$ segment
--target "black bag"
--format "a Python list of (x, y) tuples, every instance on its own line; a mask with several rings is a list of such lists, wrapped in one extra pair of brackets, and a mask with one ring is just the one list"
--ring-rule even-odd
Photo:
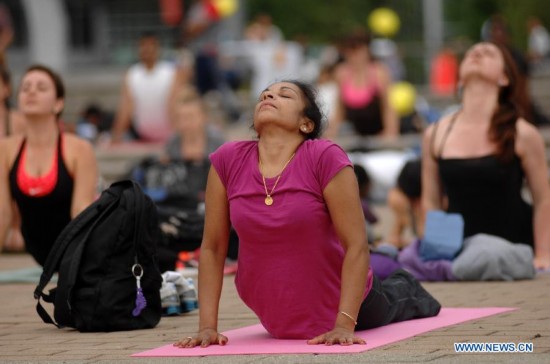
[(198, 248), (202, 241), (205, 219), (204, 214), (196, 210), (187, 209), (183, 209), (176, 207), (162, 204), (158, 206), (158, 212), (160, 225), (162, 233), (162, 237), (161, 244), (177, 252), (182, 251), (192, 251)]
[[(34, 297), (38, 300), (36, 309), (43, 321), (60, 327), (72, 327), (82, 332), (113, 331), (141, 329), (155, 327), (160, 320), (162, 311), (161, 307), (160, 290), (162, 279), (156, 259), (156, 244), (160, 237), (158, 218), (156, 207), (149, 197), (143, 193), (138, 184), (132, 181), (120, 181), (113, 184), (101, 194), (100, 198), (93, 203), (68, 224), (58, 237), (46, 261), (39, 283), (34, 292)], [(57, 270), (59, 284), (46, 295), (43, 290)], [(40, 303), (40, 298), (54, 305), (54, 321)], [(138, 296), (138, 276), (143, 296)], [(142, 307), (144, 297), (147, 306)]]
[(166, 162), (162, 162), (155, 158), (151, 157), (141, 161), (129, 172), (129, 178), (139, 183), (145, 193), (157, 203), (163, 203), (172, 200), (177, 199), (180, 208), (190, 209), (194, 209), (200, 201), (204, 200), (204, 196), (210, 164), (208, 159), (197, 161), (173, 160)]

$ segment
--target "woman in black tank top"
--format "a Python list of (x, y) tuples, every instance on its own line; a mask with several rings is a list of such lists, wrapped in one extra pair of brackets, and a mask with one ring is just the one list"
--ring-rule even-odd
[[(441, 197), (444, 190), (448, 200), (448, 211), (462, 214), (465, 223), (464, 236), (468, 237), (478, 233), (484, 233), (501, 237), (511, 242), (528, 244), (534, 247), (535, 255), (534, 263), (536, 268), (550, 268), (550, 189), (548, 183), (548, 171), (543, 139), (537, 129), (522, 117), (527, 101), (524, 80), (519, 76), (513, 60), (507, 51), (492, 43), (479, 43), (469, 49), (460, 66), (459, 78), (463, 88), (462, 108), (456, 113), (431, 126), (424, 135), (423, 148), (422, 202), (425, 210), (441, 209)], [(533, 202), (533, 207), (524, 200), (521, 193), (524, 182), (528, 183)]]
[(92, 147), (89, 143), (73, 135), (62, 133), (58, 126), (58, 119), (64, 105), (64, 90), (62, 82), (58, 75), (44, 66), (32, 66), (27, 70), (22, 79), (18, 95), (19, 107), (26, 120), (26, 128), (23, 135), (14, 135), (0, 141), (0, 248), (4, 246), (7, 230), (12, 217), (11, 200), (15, 201), (21, 215), (21, 229), (26, 249), (39, 264), (43, 265), (57, 237), (72, 218), (90, 204), (94, 200), (97, 175), (97, 165)]

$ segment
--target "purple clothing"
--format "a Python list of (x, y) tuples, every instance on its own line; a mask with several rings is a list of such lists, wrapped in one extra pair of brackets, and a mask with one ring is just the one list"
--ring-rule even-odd
[(436, 260), (426, 261), (422, 260), (419, 253), (421, 240), (417, 239), (399, 253), (398, 260), (402, 268), (412, 274), (418, 281), (453, 281), (457, 280), (452, 271), (452, 261), (448, 260)]
[(361, 199), (361, 202), (362, 208), (365, 218), (366, 221), (371, 224), (374, 224), (378, 222), (378, 218), (370, 208), (367, 199)]
[[(344, 251), (337, 236), (323, 197), (323, 191), (332, 178), (341, 170), (352, 165), (345, 152), (338, 145), (326, 140), (306, 140), (299, 146), (295, 156), (284, 170), (273, 194), (273, 206), (267, 206), (264, 202), (266, 195), (258, 165), (258, 141), (233, 142), (225, 144), (210, 156), (212, 163), (227, 191), (231, 222), (239, 237), (239, 267), (235, 280), (240, 297), (257, 315), (268, 332), (276, 338), (295, 339), (308, 339), (333, 329), (338, 312)], [(364, 294), (365, 298), (372, 285), (372, 273), (370, 269)], [(270, 192), (277, 178), (266, 178), (267, 188)]]

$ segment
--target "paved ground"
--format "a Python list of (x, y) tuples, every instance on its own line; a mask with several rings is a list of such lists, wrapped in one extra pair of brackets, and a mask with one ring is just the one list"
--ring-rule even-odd
[[(160, 346), (192, 333), (197, 326), (198, 312), (163, 319), (155, 329), (128, 332), (108, 333), (81, 333), (65, 329), (61, 330), (43, 323), (35, 311), (35, 302), (32, 295), (35, 285), (31, 283), (0, 284), (0, 362), (67, 362), (102, 363), (121, 362), (188, 363), (334, 363), (387, 362), (391, 363), (408, 362), (499, 362), (550, 363), (550, 274), (544, 274), (531, 281), (509, 282), (461, 283), (430, 283), (425, 285), (446, 307), (477, 307), (500, 306), (520, 307), (518, 311), (465, 323), (431, 332), (400, 342), (360, 354), (336, 355), (268, 355), (184, 358), (130, 358), (131, 354)], [(220, 330), (226, 330), (257, 323), (256, 317), (238, 300), (231, 277), (226, 277), (221, 305)], [(455, 354), (453, 342), (529, 342), (534, 344), (534, 354)], [(0, 255), (0, 271), (33, 266), (32, 259), (26, 255)]]

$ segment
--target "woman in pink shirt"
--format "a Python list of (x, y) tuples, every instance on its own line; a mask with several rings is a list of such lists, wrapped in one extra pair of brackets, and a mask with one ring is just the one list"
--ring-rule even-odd
[(254, 127), (259, 140), (226, 143), (211, 155), (212, 167), (209, 174), (206, 195), (206, 220), (199, 267), (200, 324), (197, 335), (179, 340), (175, 345), (182, 348), (215, 344), (224, 345), (229, 340), (216, 329), (230, 225), (235, 228), (239, 237), (239, 268), (235, 280), (240, 297), (256, 313), (266, 330), (277, 339), (308, 339), (309, 344), (365, 344), (364, 340), (355, 335), (354, 331), (380, 326), (392, 322), (437, 315), (441, 305), (406, 272), (399, 271), (381, 283), (373, 274), (369, 266), (369, 251), (356, 177), (346, 153), (337, 145), (327, 140), (320, 140), (322, 116), (310, 86), (296, 81), (274, 83), (262, 92), (254, 113)]

